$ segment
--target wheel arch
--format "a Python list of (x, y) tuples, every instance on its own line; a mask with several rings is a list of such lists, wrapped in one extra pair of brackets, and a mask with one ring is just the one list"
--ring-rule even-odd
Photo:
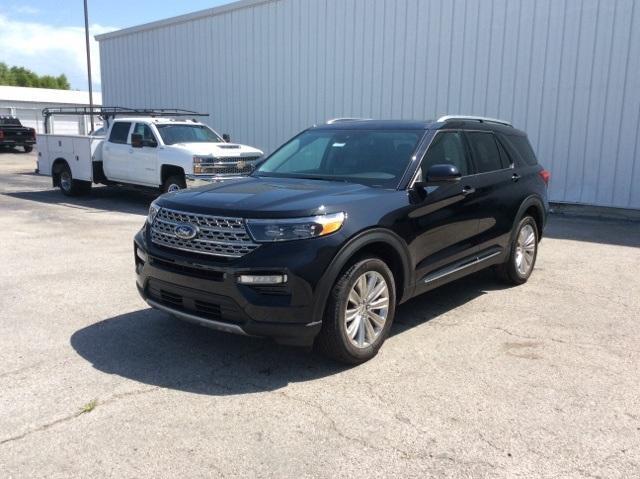
[(522, 218), (528, 214), (534, 218), (536, 222), (538, 236), (538, 240), (541, 241), (546, 222), (547, 213), (542, 200), (537, 196), (528, 196), (522, 203), (515, 218), (514, 224), (511, 231), (514, 231), (516, 226), (521, 220)]
[(61, 157), (57, 157), (53, 162), (51, 168), (51, 174), (52, 178), (53, 186), (56, 187), (60, 186), (60, 175), (61, 169), (66, 165), (70, 170), (70, 166), (67, 160)]
[(318, 290), (318, 299), (316, 303), (315, 318), (322, 318), (327, 300), (333, 286), (340, 275), (353, 264), (360, 259), (369, 256), (375, 256), (385, 261), (393, 273), (398, 304), (410, 298), (412, 294), (413, 280), (409, 251), (405, 243), (395, 232), (382, 228), (377, 228), (359, 233), (345, 244), (331, 262), (326, 271), (321, 282), (322, 287)]
[(164, 164), (161, 166), (160, 177), (160, 185), (163, 185), (167, 178), (174, 175), (180, 175), (185, 176), (185, 171), (183, 167), (175, 165), (168, 164)]

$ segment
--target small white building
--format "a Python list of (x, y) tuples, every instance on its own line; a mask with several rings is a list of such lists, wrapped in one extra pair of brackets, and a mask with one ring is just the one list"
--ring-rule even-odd
[[(10, 115), (19, 118), (24, 126), (35, 128), (37, 133), (44, 133), (44, 126), (42, 112), (42, 108), (67, 107), (81, 107), (89, 105), (89, 95), (87, 91), (62, 90), (11, 86), (0, 86), (0, 115)], [(88, 133), (91, 124), (87, 116), (65, 116), (57, 118), (52, 123), (52, 133), (65, 134), (83, 134)], [(94, 105), (102, 105), (101, 93), (93, 92)]]

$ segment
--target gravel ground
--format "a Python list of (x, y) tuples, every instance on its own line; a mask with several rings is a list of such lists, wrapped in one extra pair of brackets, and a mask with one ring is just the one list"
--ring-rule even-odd
[(148, 308), (135, 291), (131, 238), (142, 224), (151, 195), (122, 189), (95, 188), (90, 197), (70, 200), (51, 188), (49, 178), (33, 175), (35, 155), (0, 153), (0, 392), (0, 477), (427, 477), (637, 477), (640, 469), (640, 223), (552, 217), (540, 250), (536, 271), (525, 286), (505, 289), (486, 271), (409, 301), (400, 307), (391, 336), (376, 359), (356, 368), (344, 368), (317, 356), (259, 339), (227, 335), (173, 320)]

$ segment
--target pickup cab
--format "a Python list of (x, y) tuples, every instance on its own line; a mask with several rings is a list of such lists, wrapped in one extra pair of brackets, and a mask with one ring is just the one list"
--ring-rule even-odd
[(214, 182), (249, 175), (264, 152), (252, 147), (231, 143), (206, 125), (197, 121), (162, 117), (131, 117), (113, 119), (107, 129), (90, 136), (38, 134), (38, 173), (52, 176), (54, 186), (58, 186), (64, 194), (72, 196), (89, 192), (93, 183), (109, 185), (122, 184), (158, 188), (164, 193), (208, 182)]
[(36, 141), (35, 134), (35, 129), (23, 126), (18, 118), (7, 116), (0, 116), (0, 149), (2, 150), (11, 149), (17, 146), (22, 147), (24, 152), (27, 153), (31, 152)]

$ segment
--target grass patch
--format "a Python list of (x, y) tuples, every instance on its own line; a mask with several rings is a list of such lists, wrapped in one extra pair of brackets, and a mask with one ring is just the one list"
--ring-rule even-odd
[(97, 405), (97, 399), (93, 399), (81, 407), (80, 413), (83, 414), (88, 413), (94, 410)]

